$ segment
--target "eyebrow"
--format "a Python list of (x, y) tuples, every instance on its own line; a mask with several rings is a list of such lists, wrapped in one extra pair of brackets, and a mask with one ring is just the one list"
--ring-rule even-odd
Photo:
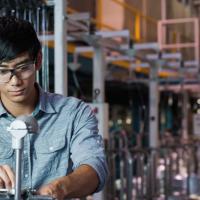
[[(21, 61), (15, 65), (15, 66), (23, 64), (29, 61), (31, 62), (29, 58), (25, 58), (27, 59)], [(7, 68), (8, 66), (8, 64), (1, 64), (0, 62), (0, 68), (5, 68), (3, 67)]]

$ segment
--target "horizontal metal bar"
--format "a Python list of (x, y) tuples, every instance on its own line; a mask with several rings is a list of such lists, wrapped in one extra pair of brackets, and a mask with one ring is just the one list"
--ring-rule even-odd
[(50, 34), (52, 35), (38, 35), (39, 40), (43, 42), (48, 41), (53, 41), (54, 39), (54, 35)]
[(149, 50), (150, 49), (155, 50), (159, 50), (160, 48), (159, 49), (159, 44), (157, 43), (142, 43), (138, 44), (139, 43), (135, 44), (134, 44), (133, 48), (136, 50)]
[[(181, 53), (162, 53), (161, 56), (160, 60), (161, 59), (179, 59), (179, 61), (182, 57)], [(155, 60), (159, 59), (159, 55), (157, 54), (149, 54), (145, 57), (150, 60)]]
[[(188, 61), (184, 61), (183, 64), (184, 66), (182, 67), (193, 67), (191, 66), (195, 67), (198, 67), (198, 62), (194, 60), (190, 60)], [(167, 62), (166, 65), (170, 67), (180, 67), (181, 62), (180, 64), (180, 62), (172, 61), (171, 62)]]
[(90, 20), (90, 14), (86, 12), (85, 13), (81, 13), (69, 14), (67, 15), (68, 19), (78, 21), (86, 21)]
[(162, 49), (171, 49), (186, 48), (193, 48), (197, 45), (194, 43), (176, 43), (174, 44), (161, 44), (160, 47)]
[(118, 55), (120, 56), (107, 56), (106, 59), (107, 62), (120, 61), (134, 61), (136, 60), (132, 57), (123, 55)]
[(68, 19), (66, 23), (68, 23), (68, 30), (72, 29), (70, 28), (76, 29), (80, 32), (81, 31), (89, 32), (89, 26), (87, 24), (80, 21), (79, 21)]
[(123, 30), (119, 31), (99, 31), (94, 34), (100, 36), (104, 38), (108, 38), (112, 37), (110, 38), (117, 37), (124, 37), (129, 39), (130, 35), (130, 31), (128, 30)]
[(94, 48), (89, 46), (90, 47), (76, 47), (75, 49), (75, 53), (80, 53), (93, 52), (94, 50)]
[(160, 20), (161, 24), (164, 25), (170, 24), (183, 23), (188, 23), (193, 22), (197, 20), (197, 18), (180, 18), (178, 19), (174, 19)]

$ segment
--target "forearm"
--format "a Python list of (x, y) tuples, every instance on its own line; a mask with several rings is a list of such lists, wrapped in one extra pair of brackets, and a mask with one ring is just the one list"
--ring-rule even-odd
[[(59, 178), (55, 180), (51, 183), (50, 184), (53, 189), (51, 190), (60, 191), (57, 193), (62, 193), (62, 197), (63, 196), (66, 198), (74, 198), (83, 197), (93, 193), (97, 188), (99, 183), (99, 179), (97, 174), (95, 170), (91, 167), (87, 165), (82, 165), (70, 174), (64, 177)], [(45, 194), (55, 196), (52, 191), (50, 192), (45, 192), (42, 187), (41, 191), (40, 189), (40, 194)]]

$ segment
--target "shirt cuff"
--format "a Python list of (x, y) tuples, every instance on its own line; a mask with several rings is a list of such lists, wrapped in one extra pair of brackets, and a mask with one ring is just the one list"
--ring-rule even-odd
[(107, 163), (104, 159), (96, 158), (89, 158), (85, 160), (81, 162), (80, 162), (78, 166), (83, 165), (88, 165), (92, 167), (96, 172), (99, 178), (99, 184), (95, 192), (93, 193), (96, 193), (102, 190), (106, 182), (106, 181), (108, 174), (108, 168), (106, 163)]

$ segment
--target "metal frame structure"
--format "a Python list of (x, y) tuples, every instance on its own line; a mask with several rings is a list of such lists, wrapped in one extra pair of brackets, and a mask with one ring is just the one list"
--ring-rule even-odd
[[(172, 49), (190, 48), (194, 48), (194, 61), (197, 63), (196, 66), (199, 70), (199, 63), (200, 65), (199, 58), (200, 53), (199, 48), (200, 41), (199, 38), (199, 19), (197, 18), (185, 18), (181, 19), (168, 19), (160, 20), (158, 23), (158, 41), (161, 50)], [(194, 42), (186, 43), (181, 43), (167, 44), (166, 41), (166, 27), (167, 25), (178, 24), (182, 24), (184, 23), (193, 23), (194, 25)]]

